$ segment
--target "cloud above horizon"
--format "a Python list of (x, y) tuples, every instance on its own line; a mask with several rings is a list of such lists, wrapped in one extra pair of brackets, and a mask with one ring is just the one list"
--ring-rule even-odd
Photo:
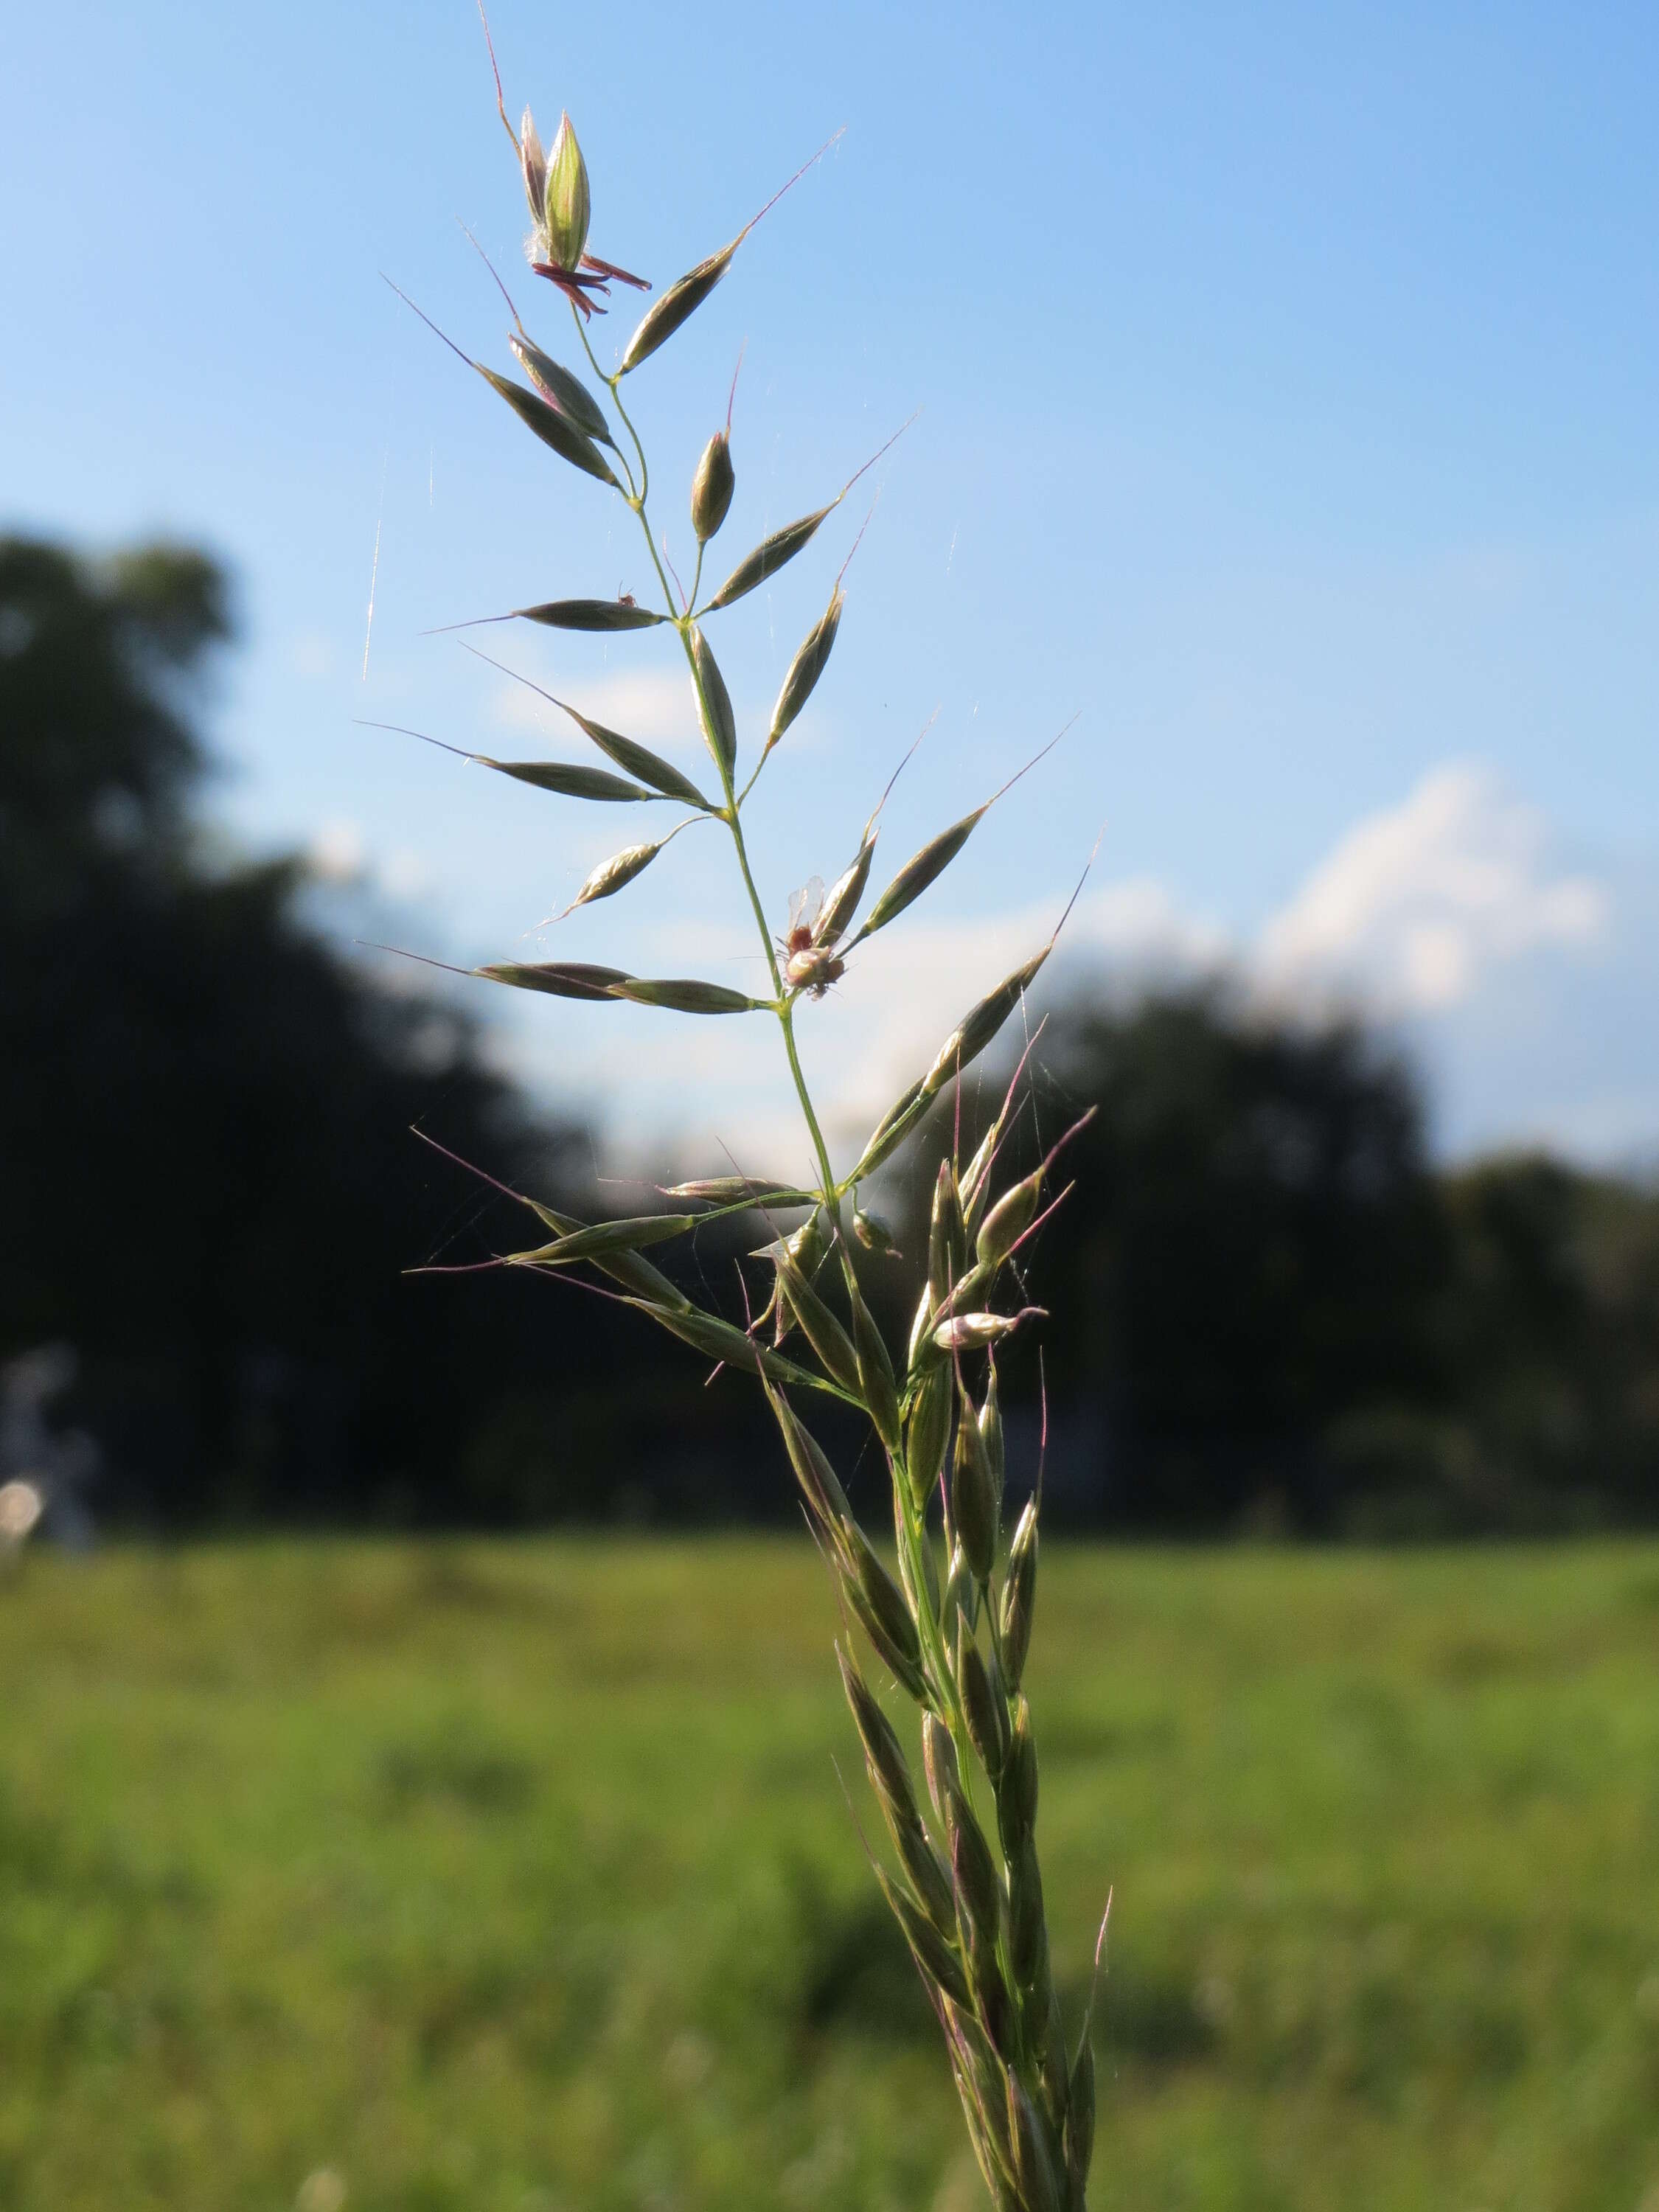
[[(1648, 870), (1567, 864), (1549, 821), (1485, 764), (1456, 761), (1435, 767), (1401, 799), (1355, 823), (1258, 929), (1243, 932), (1194, 908), (1155, 878), (1138, 875), (1084, 888), (1037, 1000), (1217, 979), (1262, 1006), (1315, 1018), (1347, 1008), (1389, 1028), (1425, 1066), (1437, 1142), (1457, 1153), (1524, 1140), (1549, 1142), (1587, 1158), (1625, 1159), (1659, 1149), (1659, 1053), (1632, 1012), (1659, 992), (1659, 936)], [(536, 1002), (504, 1007), (498, 1049), (513, 1073), (593, 1115), (617, 1163), (669, 1151), (700, 1169), (731, 1162), (791, 1174), (809, 1164), (769, 1024), (681, 1018), (659, 1059), (640, 1030), (653, 1017), (633, 1008), (576, 1024)], [(975, 999), (1023, 962), (1052, 933), (1066, 902), (1060, 890), (1015, 908), (940, 921), (919, 912), (860, 949), (846, 981), (799, 1023), (809, 1075), (838, 1157), (854, 1157), (864, 1135)], [(753, 989), (756, 955), (749, 935), (722, 921), (647, 925), (641, 940), (671, 972), (702, 974)], [(639, 728), (643, 701), (629, 697), (628, 719)]]

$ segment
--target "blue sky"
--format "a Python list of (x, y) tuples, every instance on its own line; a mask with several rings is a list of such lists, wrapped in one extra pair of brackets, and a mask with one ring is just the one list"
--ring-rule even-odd
[[(880, 485), (830, 672), (757, 801), (763, 887), (779, 919), (793, 884), (838, 870), (894, 760), (938, 710), (887, 816), (895, 861), (1077, 715), (1065, 744), (989, 818), (908, 940), (848, 979), (808, 1046), (849, 1133), (947, 1018), (1045, 921), (1106, 825), (1072, 962), (1119, 971), (1223, 963), (1279, 996), (1358, 995), (1422, 1054), (1446, 1150), (1543, 1136), (1596, 1158), (1659, 1151), (1659, 164), (1651, 129), (1659, 17), (1644, 7), (927, 9), (532, 9), (500, 0), (492, 17), (510, 107), (573, 112), (593, 177), (595, 249), (665, 282), (726, 239), (832, 130), (846, 135), (747, 241), (724, 286), (633, 385), (675, 548), (687, 545), (684, 488), (747, 340), (733, 433), (739, 488), (720, 554), (822, 501), (919, 405), (921, 418), (795, 565), (710, 633), (752, 729)], [(573, 809), (354, 724), (368, 715), (495, 751), (580, 750), (431, 626), (548, 595), (647, 586), (632, 519), (541, 450), (392, 296), (386, 271), (474, 354), (507, 368), (505, 310), (455, 221), (474, 228), (538, 337), (569, 358), (568, 316), (521, 263), (522, 207), (470, 5), (107, 8), (70, 3), (11, 21), (1, 94), (0, 520), (106, 545), (154, 530), (206, 540), (234, 564), (246, 635), (217, 698), (218, 814), (245, 844), (307, 843), (355, 887), (337, 909), (451, 958), (556, 952), (744, 981), (756, 969), (713, 834), (689, 835), (621, 900), (539, 930), (596, 858), (642, 834), (637, 816)], [(768, 1040), (715, 1024), (512, 1002), (501, 1049), (629, 1139), (675, 1120), (758, 1140), (780, 1097)], [(497, 628), (489, 649), (663, 748), (696, 744), (671, 638), (595, 644)], [(595, 341), (613, 353), (634, 319), (625, 299)]]

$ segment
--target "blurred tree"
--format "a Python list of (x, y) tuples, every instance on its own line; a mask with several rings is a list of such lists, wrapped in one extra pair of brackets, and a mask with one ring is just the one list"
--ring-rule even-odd
[(1425, 1302), (1444, 1273), (1444, 1236), (1425, 1156), (1419, 1103), (1407, 1073), (1352, 1025), (1312, 1029), (1246, 1016), (1213, 992), (1154, 999), (1125, 1012), (1087, 1012), (1060, 1024), (1049, 1059), (1066, 1091), (1098, 1109), (1067, 1162), (1078, 1184), (1045, 1272), (1062, 1278), (1048, 1369), (1058, 1392), (1101, 1392), (1115, 1466), (1115, 1504), (1127, 1518), (1193, 1525), (1282, 1504), (1300, 1523), (1323, 1523), (1333, 1504), (1318, 1442), (1337, 1413), (1369, 1400), (1421, 1394), (1435, 1379)]
[(225, 580), (200, 554), (156, 547), (94, 565), (46, 544), (0, 542), (0, 1158), (6, 1161), (0, 1241), (0, 1349), (64, 1340), (81, 1357), (80, 1410), (102, 1431), (125, 1504), (174, 1520), (215, 1511), (454, 1511), (456, 1467), (500, 1400), (599, 1357), (609, 1337), (572, 1298), (550, 1329), (547, 1300), (521, 1282), (410, 1283), (401, 1271), (465, 1228), (468, 1253), (519, 1239), (507, 1207), (410, 1138), (418, 1123), (491, 1174), (548, 1186), (566, 1163), (570, 1133), (541, 1127), (479, 1059), (469, 1026), (440, 1001), (373, 991), (304, 927), (295, 909), (304, 872), (294, 861), (214, 869), (205, 863), (188, 806), (208, 762), (195, 727), (211, 648), (229, 637)]

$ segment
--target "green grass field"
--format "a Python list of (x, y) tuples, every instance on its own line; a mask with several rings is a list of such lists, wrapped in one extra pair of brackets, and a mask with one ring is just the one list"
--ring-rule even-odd
[[(876, 1900), (835, 1765), (867, 1831), (875, 1822), (828, 1651), (836, 1621), (817, 1563), (803, 1542), (293, 1544), (29, 1560), (0, 1583), (0, 2203), (9, 2212), (329, 2211), (344, 2179), (348, 2212), (550, 2212), (601, 2208), (967, 2212), (981, 2200), (930, 2019)], [(1103, 2094), (1094, 2207), (1659, 2212), (1659, 1548), (1382, 1555), (1049, 1550), (1030, 1680), (1043, 1767), (1040, 1826), (1061, 1983), (1073, 2018), (1107, 1886), (1115, 1890), (1097, 2042)]]

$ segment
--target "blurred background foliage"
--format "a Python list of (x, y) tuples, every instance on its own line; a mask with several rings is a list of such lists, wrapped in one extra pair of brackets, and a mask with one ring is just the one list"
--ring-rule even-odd
[[(216, 845), (201, 811), (212, 665), (234, 634), (227, 577), (198, 551), (153, 546), (102, 561), (16, 538), (0, 546), (0, 1358), (61, 1343), (76, 1354), (75, 1378), (52, 1410), (96, 1438), (102, 1464), (93, 1508), (106, 1521), (172, 1528), (270, 1520), (504, 1526), (551, 1521), (789, 1519), (790, 1486), (745, 1392), (712, 1389), (680, 1347), (569, 1286), (477, 1273), (456, 1284), (404, 1272), (434, 1257), (454, 1265), (523, 1242), (517, 1209), (409, 1133), (417, 1127), (489, 1176), (572, 1205), (594, 1204), (587, 1138), (514, 1090), (452, 998), (417, 989), (392, 995), (349, 963), (307, 912), (306, 868), (293, 858), (249, 863)], [(1054, 1512), (1081, 1526), (1407, 1535), (1651, 1523), (1659, 1518), (1659, 1194), (1539, 1156), (1437, 1166), (1412, 1072), (1362, 1028), (1269, 1018), (1219, 988), (1053, 1007), (1021, 1143), (1030, 1156), (1085, 1103), (1097, 1111), (1067, 1159), (1077, 1186), (1034, 1256), (1030, 1291), (1058, 1317), (1044, 1334)], [(1019, 1467), (1036, 1469), (1036, 1346), (1007, 1363)], [(732, 1238), (702, 1241), (686, 1263), (737, 1311)], [(884, 1266), (870, 1285), (901, 1330), (915, 1292), (915, 1265)], [(924, 1249), (921, 1223), (902, 1218), (917, 1176), (890, 1193), (906, 1252)]]

